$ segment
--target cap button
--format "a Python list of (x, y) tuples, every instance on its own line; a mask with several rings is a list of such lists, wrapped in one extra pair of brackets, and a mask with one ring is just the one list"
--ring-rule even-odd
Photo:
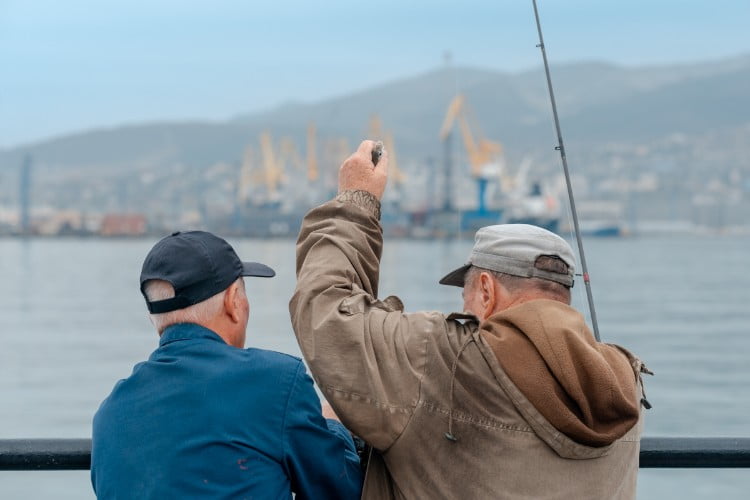
[(182, 231), (176, 231), (172, 233), (171, 236), (176, 236), (182, 233), (180, 232)]

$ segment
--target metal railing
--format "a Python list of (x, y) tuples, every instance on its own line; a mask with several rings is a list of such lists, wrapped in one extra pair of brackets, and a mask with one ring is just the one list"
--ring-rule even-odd
[(40, 470), (90, 470), (91, 454), (91, 439), (5, 439), (0, 441), (0, 470), (9, 471)]
[[(750, 438), (644, 437), (641, 442), (640, 461), (640, 468), (750, 468)], [(86, 470), (90, 468), (91, 446), (91, 439), (0, 439), (0, 471), (54, 470)]]

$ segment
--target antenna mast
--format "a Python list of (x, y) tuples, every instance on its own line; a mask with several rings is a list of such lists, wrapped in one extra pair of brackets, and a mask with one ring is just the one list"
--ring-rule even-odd
[(547, 57), (541, 27), (536, 0), (532, 0), (540, 44), (536, 45), (541, 49), (544, 65), (556, 132), (557, 133), (558, 145), (554, 148), (559, 151), (564, 172), (576, 239), (581, 262), (583, 280), (585, 285), (591, 319), (595, 338), (600, 342), (600, 337), (587, 266), (585, 258), (579, 224), (569, 172), (561, 131)]

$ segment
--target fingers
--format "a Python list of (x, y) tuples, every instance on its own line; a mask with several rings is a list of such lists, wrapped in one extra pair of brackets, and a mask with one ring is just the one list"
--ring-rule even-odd
[(366, 140), (361, 142), (356, 152), (344, 161), (339, 170), (339, 192), (354, 190), (361, 190), (369, 192), (379, 200), (382, 196), (386, 185), (388, 173), (388, 152), (383, 151), (376, 165), (373, 164), (372, 153), (376, 143), (370, 140)]
[[(356, 152), (351, 156), (355, 156), (365, 158), (372, 164), (372, 152), (378, 142), (371, 140), (363, 140), (360, 144)], [(377, 164), (373, 165), (375, 170), (379, 170), (387, 175), (388, 169), (388, 151), (383, 147), (380, 158)]]
[(357, 154), (366, 154), (368, 158), (370, 157), (372, 150), (375, 146), (375, 142), (371, 140), (363, 140), (360, 144), (357, 150)]
[(379, 171), (383, 174), (387, 176), (388, 172), (388, 167), (389, 163), (388, 158), (388, 151), (384, 148), (378, 162), (375, 166), (375, 171)]

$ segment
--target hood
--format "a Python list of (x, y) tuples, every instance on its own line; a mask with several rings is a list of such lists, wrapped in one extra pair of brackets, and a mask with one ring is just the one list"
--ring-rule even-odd
[(577, 443), (593, 447), (607, 446), (627, 433), (638, 422), (640, 406), (637, 384), (638, 376), (626, 351), (616, 346), (597, 342), (579, 312), (560, 302), (542, 299), (526, 302), (493, 315), (480, 325), (481, 334), (508, 376), (534, 407), (551, 425)]

